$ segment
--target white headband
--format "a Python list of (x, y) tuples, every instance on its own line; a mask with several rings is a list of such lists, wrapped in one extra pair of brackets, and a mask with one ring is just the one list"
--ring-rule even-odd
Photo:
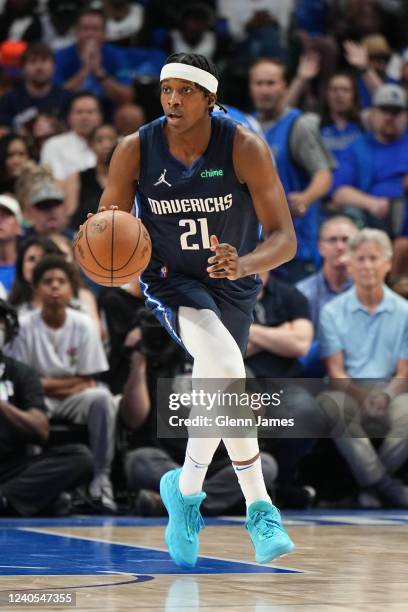
[(202, 69), (185, 64), (173, 62), (173, 63), (165, 64), (161, 70), (160, 81), (171, 78), (181, 79), (197, 83), (206, 89), (211, 93), (217, 93), (218, 80), (210, 73)]

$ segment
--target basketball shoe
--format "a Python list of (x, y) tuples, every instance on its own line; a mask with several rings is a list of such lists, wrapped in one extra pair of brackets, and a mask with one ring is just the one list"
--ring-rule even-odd
[(282, 524), (279, 510), (273, 505), (265, 501), (260, 500), (254, 502), (248, 507), (245, 527), (249, 532), (255, 550), (256, 560), (259, 563), (265, 563), (290, 552), (294, 549), (294, 544), (288, 535)]
[(178, 566), (189, 568), (194, 567), (198, 558), (199, 542), (198, 534), (201, 528), (205, 526), (199, 508), (206, 495), (203, 491), (196, 495), (182, 496), (179, 487), (179, 482), (181, 467), (170, 471), (163, 475), (160, 481), (160, 494), (169, 516), (169, 521), (165, 531), (165, 541), (168, 547), (170, 556)]

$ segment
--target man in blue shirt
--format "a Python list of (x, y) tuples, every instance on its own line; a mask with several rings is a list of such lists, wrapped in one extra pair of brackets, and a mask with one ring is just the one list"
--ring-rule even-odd
[(79, 15), (76, 27), (77, 44), (60, 50), (56, 54), (56, 65), (55, 82), (71, 92), (89, 91), (100, 98), (105, 110), (105, 114), (109, 119), (113, 104), (117, 105), (132, 102), (133, 96), (125, 54), (115, 47), (105, 42), (105, 18), (102, 12), (96, 9), (88, 8)]
[[(408, 302), (386, 287), (383, 282), (391, 266), (392, 247), (388, 236), (380, 230), (366, 228), (354, 235), (349, 242), (349, 269), (355, 285), (325, 306), (320, 314), (319, 337), (322, 357), (325, 361), (333, 388), (320, 396), (320, 402), (327, 415), (330, 432), (339, 450), (347, 461), (364, 495), (360, 499), (360, 503), (379, 505), (381, 501), (408, 508), (408, 488), (390, 477), (406, 462), (408, 455), (408, 397), (406, 381), (408, 374)], [(384, 438), (377, 452), (369, 439), (369, 435)]]
[(266, 140), (274, 156), (279, 175), (282, 182), (292, 215), (297, 238), (298, 248), (295, 259), (279, 268), (280, 275), (288, 282), (296, 282), (316, 270), (320, 262), (317, 246), (319, 201), (330, 189), (332, 177), (331, 172), (333, 161), (321, 141), (318, 126), (318, 118), (303, 114), (297, 109), (289, 108), (286, 103), (288, 85), (285, 76), (285, 66), (278, 60), (271, 58), (261, 58), (250, 69), (250, 91), (256, 111), (256, 116), (264, 131)]
[(324, 305), (335, 297), (351, 287), (352, 281), (349, 275), (347, 265), (347, 243), (350, 237), (357, 231), (357, 227), (349, 217), (339, 215), (328, 219), (320, 225), (319, 236), (319, 251), (323, 261), (322, 268), (316, 273), (298, 282), (296, 286), (308, 300), (312, 322), (316, 332), (318, 326), (319, 314)]
[(363, 222), (384, 229), (389, 229), (389, 221), (387, 224), (384, 218), (392, 216), (391, 201), (404, 200), (404, 177), (408, 172), (407, 97), (403, 89), (396, 85), (383, 85), (375, 93), (370, 114), (371, 132), (358, 138), (344, 153), (338, 167), (334, 173), (332, 190), (333, 194), (332, 202), (337, 209), (353, 209)]
[(21, 233), (22, 213), (18, 202), (15, 198), (5, 194), (0, 194), (0, 282), (8, 295), (15, 278), (18, 243), (18, 237)]

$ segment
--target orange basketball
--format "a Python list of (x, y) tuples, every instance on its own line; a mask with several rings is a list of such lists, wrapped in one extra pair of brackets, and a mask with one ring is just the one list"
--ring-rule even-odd
[(74, 243), (74, 255), (82, 271), (92, 280), (101, 285), (108, 286), (119, 286), (131, 281), (141, 274), (150, 261), (151, 253), (151, 242), (149, 234), (140, 220), (129, 213), (114, 209), (97, 213), (88, 219), (80, 228)]

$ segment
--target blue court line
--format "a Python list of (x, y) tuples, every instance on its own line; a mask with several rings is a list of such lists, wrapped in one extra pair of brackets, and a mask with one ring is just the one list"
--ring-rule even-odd
[(151, 548), (119, 544), (107, 542), (102, 539), (88, 539), (75, 536), (34, 532), (24, 530), (5, 528), (0, 533), (0, 548), (2, 552), (2, 562), (0, 566), (0, 575), (102, 575), (119, 573), (132, 575), (229, 574), (241, 574), (302, 573), (302, 571), (202, 556), (193, 570), (184, 570), (174, 565), (167, 552)]

